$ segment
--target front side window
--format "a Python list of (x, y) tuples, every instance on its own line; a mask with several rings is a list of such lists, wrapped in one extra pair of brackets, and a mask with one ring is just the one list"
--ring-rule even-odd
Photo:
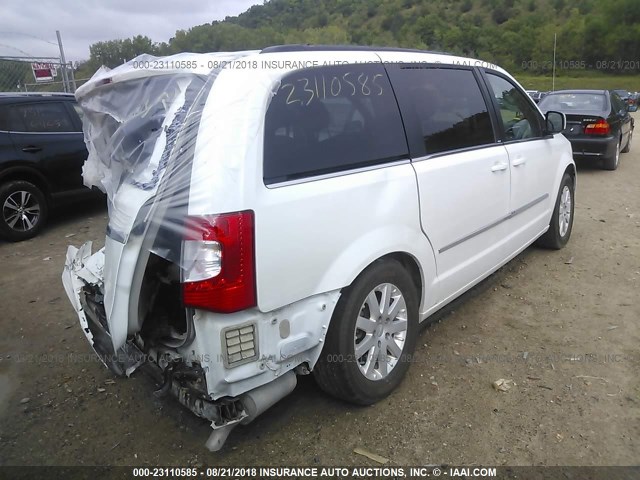
[(9, 130), (8, 117), (8, 107), (4, 106), (5, 105), (0, 105), (0, 131), (5, 131)]
[(487, 76), (490, 86), (499, 108), (499, 116), (503, 126), (505, 134), (505, 141), (511, 141), (524, 140), (541, 136), (539, 116), (537, 112), (526, 97), (516, 86), (509, 81), (494, 74), (488, 73)]
[(49, 102), (47, 103), (28, 103), (15, 105), (10, 108), (9, 122), (11, 131), (36, 133), (47, 132), (51, 133), (60, 132), (72, 132), (76, 130), (68, 113), (63, 103), (59, 102)]
[(435, 68), (416, 66), (403, 66), (390, 69), (394, 86), (403, 112), (407, 114), (406, 121), (416, 124), (424, 146), (424, 151), (421, 144), (416, 146), (416, 152), (412, 151), (413, 157), (495, 143), (495, 139), (488, 110), (473, 72), (466, 69)]
[(394, 95), (383, 67), (379, 65), (358, 64), (354, 65), (323, 67), (297, 71), (285, 76), (266, 113), (264, 137), (264, 183), (269, 184), (384, 163), (408, 157), (408, 151), (402, 123)]

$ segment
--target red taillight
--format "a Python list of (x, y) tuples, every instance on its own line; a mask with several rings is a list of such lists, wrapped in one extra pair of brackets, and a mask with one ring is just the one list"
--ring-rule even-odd
[(186, 231), (183, 242), (183, 301), (185, 306), (225, 313), (236, 312), (256, 305), (254, 246), (254, 214), (252, 210), (218, 215), (195, 217), (188, 217), (186, 224)]
[(611, 130), (610, 126), (607, 121), (603, 119), (599, 119), (596, 123), (587, 124), (584, 129), (585, 134), (600, 135), (608, 135)]

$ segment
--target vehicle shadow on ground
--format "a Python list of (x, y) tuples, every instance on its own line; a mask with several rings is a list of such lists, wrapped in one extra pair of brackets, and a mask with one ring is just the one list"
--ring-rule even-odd
[[(42, 231), (34, 238), (26, 241), (29, 242), (36, 242), (43, 239), (50, 241), (54, 241), (58, 238), (54, 231), (68, 229), (70, 225), (73, 225), (73, 229), (78, 229), (78, 221), (86, 220), (89, 221), (95, 218), (102, 218), (106, 224), (107, 208), (106, 197), (97, 195), (90, 195), (85, 198), (66, 201), (55, 206), (50, 209), (47, 222)], [(13, 243), (0, 239), (0, 245), (9, 245)], [(88, 229), (88, 225), (80, 228)], [(51, 238), (52, 235), (57, 238)]]
[(57, 205), (51, 209), (46, 230), (65, 225), (77, 221), (85, 216), (90, 216), (107, 215), (107, 205), (105, 196), (97, 195), (92, 195), (80, 200), (70, 201)]
[[(582, 174), (603, 173), (603, 174), (610, 173), (610, 171), (603, 169), (603, 162), (601, 159), (593, 158), (594, 159), (589, 158), (587, 159), (581, 159), (576, 162), (576, 166), (578, 173), (578, 175)], [(621, 162), (624, 161), (624, 153), (621, 157)], [(579, 183), (579, 177), (578, 180)]]

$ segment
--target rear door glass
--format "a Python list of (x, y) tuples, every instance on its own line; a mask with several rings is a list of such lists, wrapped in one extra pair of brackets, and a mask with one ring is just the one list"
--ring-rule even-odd
[(50, 133), (73, 132), (77, 130), (74, 126), (72, 120), (63, 103), (59, 102), (48, 102), (46, 103), (26, 103), (12, 106), (10, 109), (10, 130), (18, 132), (41, 133), (45, 132)]
[(491, 144), (495, 142), (495, 138), (488, 109), (477, 81), (472, 71), (468, 69), (439, 68), (417, 65), (389, 65), (389, 71), (406, 123), (412, 125), (413, 134), (420, 137), (420, 142), (411, 142), (413, 158), (432, 154)]
[(385, 163), (409, 157), (402, 121), (394, 95), (383, 66), (374, 64), (358, 64), (315, 68), (298, 71), (285, 76), (266, 113), (264, 139), (264, 180), (267, 185), (275, 183)]

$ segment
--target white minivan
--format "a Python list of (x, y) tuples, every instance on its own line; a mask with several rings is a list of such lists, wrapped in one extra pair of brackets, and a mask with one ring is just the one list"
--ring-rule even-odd
[(108, 196), (109, 218), (104, 247), (92, 255), (91, 243), (68, 249), (63, 281), (86, 337), (105, 364), (118, 375), (128, 375), (143, 364), (162, 379), (159, 393), (171, 393), (195, 414), (212, 422), (213, 432), (206, 446), (217, 451), (235, 425), (249, 422), (294, 389), (297, 375), (313, 374), (322, 389), (346, 401), (369, 405), (392, 393), (408, 369), (421, 322), (510, 260), (535, 241), (555, 249), (564, 247), (572, 231), (576, 171), (569, 142), (560, 133), (567, 123), (561, 112), (542, 114), (518, 83), (501, 68), (483, 61), (421, 51), (359, 47), (282, 46), (256, 51), (210, 54), (183, 54), (162, 58), (141, 56), (113, 70), (103, 69), (77, 91), (89, 154), (83, 173), (86, 184), (100, 187)]

